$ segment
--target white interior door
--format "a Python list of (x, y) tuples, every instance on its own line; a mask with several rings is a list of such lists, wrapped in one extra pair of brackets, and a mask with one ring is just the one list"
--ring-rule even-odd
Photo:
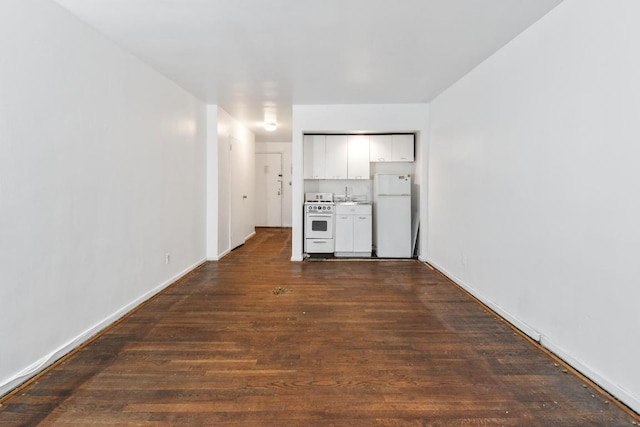
[(282, 185), (282, 157), (281, 153), (256, 153), (255, 194), (255, 222), (257, 226), (272, 227), (282, 227), (282, 194), (283, 190)]
[(245, 227), (245, 201), (248, 196), (245, 190), (242, 179), (242, 160), (241, 143), (238, 139), (229, 136), (229, 179), (230, 215), (229, 220), (230, 234), (230, 248), (231, 250), (243, 244), (246, 236), (244, 231)]

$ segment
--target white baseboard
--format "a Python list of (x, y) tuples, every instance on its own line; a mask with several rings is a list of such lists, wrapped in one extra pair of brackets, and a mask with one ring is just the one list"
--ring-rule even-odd
[(534, 329), (524, 322), (521, 321), (512, 315), (506, 310), (451, 273), (441, 266), (431, 260), (427, 259), (425, 261), (450, 279), (459, 286), (468, 292), (488, 307), (493, 311), (515, 327), (534, 340), (538, 342), (540, 341), (540, 334)]
[(631, 394), (624, 389), (603, 377), (592, 369), (570, 356), (564, 349), (551, 341), (545, 335), (541, 336), (540, 344), (563, 360), (583, 375), (588, 378), (610, 394), (636, 412), (640, 413), (640, 398)]
[(587, 366), (581, 363), (572, 357), (560, 347), (528, 325), (514, 317), (501, 307), (458, 278), (436, 263), (429, 259), (421, 260), (421, 261), (426, 262), (435, 268), (454, 282), (459, 286), (464, 289), (512, 325), (539, 343), (542, 347), (546, 348), (575, 369), (583, 375), (591, 380), (633, 410), (640, 413), (640, 398), (631, 394), (619, 386), (609, 381)]
[(34, 362), (7, 380), (0, 384), (0, 397), (8, 393), (28, 380), (38, 374), (64, 356), (83, 344), (141, 304), (166, 288), (198, 267), (206, 261), (203, 259), (188, 267), (182, 271), (118, 310), (55, 350)]
[[(227, 249), (214, 257), (209, 257), (208, 256), (207, 261), (219, 261), (227, 255), (232, 251), (231, 249)], [(244, 238), (246, 239), (243, 240), (243, 245), (248, 240), (256, 235), (255, 229), (254, 231)]]
[(231, 251), (232, 250), (228, 249), (226, 250), (214, 257), (211, 257), (207, 258), (207, 261), (219, 261), (224, 257), (230, 253)]

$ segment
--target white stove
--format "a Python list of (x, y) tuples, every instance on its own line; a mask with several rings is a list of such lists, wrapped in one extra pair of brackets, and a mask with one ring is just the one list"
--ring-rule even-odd
[(335, 204), (331, 204), (325, 203), (326, 204), (314, 203), (305, 203), (305, 213), (311, 212), (324, 213), (334, 213), (335, 209)]
[(305, 200), (304, 208), (305, 218), (305, 224), (304, 229), (305, 233), (304, 246), (304, 251), (309, 254), (314, 253), (334, 253), (334, 236), (335, 206), (332, 193), (305, 193)]

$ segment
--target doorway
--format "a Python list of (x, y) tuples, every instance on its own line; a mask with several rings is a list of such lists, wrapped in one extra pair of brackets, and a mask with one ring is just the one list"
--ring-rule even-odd
[(248, 194), (242, 173), (243, 169), (242, 144), (241, 141), (229, 135), (229, 197), (230, 201), (229, 206), (229, 247), (231, 251), (244, 243), (246, 236), (245, 227), (247, 211), (247, 200)]
[(255, 205), (255, 220), (256, 226), (267, 227), (282, 227), (282, 212), (283, 188), (282, 153), (256, 153), (255, 162), (256, 166), (255, 181), (255, 192), (256, 196)]

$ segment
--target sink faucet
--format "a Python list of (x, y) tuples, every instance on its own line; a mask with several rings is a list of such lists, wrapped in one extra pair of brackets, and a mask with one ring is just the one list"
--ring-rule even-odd
[(349, 198), (348, 186), (345, 186), (345, 200), (347, 200), (348, 202)]

